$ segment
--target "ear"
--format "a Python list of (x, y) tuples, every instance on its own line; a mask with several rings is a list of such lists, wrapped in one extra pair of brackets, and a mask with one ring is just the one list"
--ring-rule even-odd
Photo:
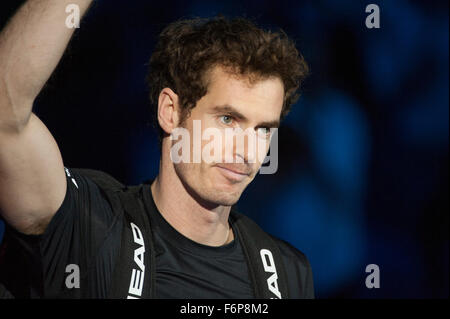
[(158, 122), (160, 126), (164, 132), (170, 135), (173, 129), (177, 127), (179, 123), (179, 107), (178, 96), (169, 88), (164, 88), (160, 93), (158, 100), (158, 111), (157, 116)]

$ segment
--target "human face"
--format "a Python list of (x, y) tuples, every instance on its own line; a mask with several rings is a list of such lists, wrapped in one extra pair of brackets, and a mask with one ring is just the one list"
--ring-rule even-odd
[[(224, 137), (226, 128), (240, 128), (244, 131), (250, 128), (256, 131), (256, 139), (267, 139), (263, 155), (267, 154), (270, 138), (270, 128), (278, 127), (283, 103), (284, 93), (283, 84), (279, 78), (273, 77), (250, 84), (247, 79), (234, 76), (227, 72), (221, 67), (215, 67), (210, 73), (210, 79), (207, 94), (202, 97), (191, 111), (190, 116), (184, 121), (183, 125), (190, 133), (191, 150), (193, 149), (194, 125), (195, 120), (200, 120), (202, 136), (204, 131), (208, 128), (214, 128), (223, 132)], [(203, 160), (199, 163), (186, 163), (182, 162), (174, 165), (177, 176), (193, 195), (205, 203), (216, 205), (230, 206), (236, 203), (247, 186), (254, 178), (260, 167), (263, 159), (248, 151), (248, 139), (244, 145), (239, 146), (231, 140), (232, 145), (225, 145), (231, 141), (223, 138), (222, 145), (222, 158), (234, 158), (233, 163), (216, 162), (208, 163)], [(202, 139), (201, 144), (202, 149), (211, 141)]]

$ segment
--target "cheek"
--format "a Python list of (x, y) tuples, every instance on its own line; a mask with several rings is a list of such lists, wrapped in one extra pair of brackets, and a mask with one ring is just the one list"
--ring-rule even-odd
[(259, 168), (262, 164), (262, 163), (267, 155), (270, 147), (270, 138), (269, 140), (265, 139), (261, 139), (258, 141), (257, 148), (257, 158), (256, 158), (258, 166)]
[(207, 166), (202, 163), (197, 164), (187, 163), (180, 163), (175, 165), (175, 170), (178, 178), (188, 185), (193, 189), (199, 190), (199, 189), (207, 187), (207, 188), (211, 187), (211, 182), (209, 181), (210, 177), (210, 173)]

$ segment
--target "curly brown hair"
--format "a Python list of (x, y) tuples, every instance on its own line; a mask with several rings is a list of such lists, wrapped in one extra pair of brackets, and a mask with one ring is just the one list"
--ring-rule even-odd
[[(159, 94), (163, 88), (169, 87), (178, 95), (182, 112), (180, 116), (182, 121), (186, 118), (199, 99), (207, 93), (208, 73), (214, 66), (219, 65), (236, 75), (243, 76), (252, 82), (274, 76), (278, 77), (283, 81), (285, 93), (284, 102), (281, 114), (281, 119), (285, 117), (300, 95), (298, 91), (299, 87), (309, 72), (309, 68), (303, 57), (297, 50), (293, 41), (281, 30), (274, 32), (263, 30), (246, 18), (239, 18), (228, 19), (222, 16), (207, 19), (199, 18), (177, 21), (170, 24), (160, 33), (158, 41), (149, 63), (150, 71), (147, 79), (150, 87), (150, 100), (155, 109), (154, 116), (157, 112)], [(160, 140), (163, 134), (160, 128)]]

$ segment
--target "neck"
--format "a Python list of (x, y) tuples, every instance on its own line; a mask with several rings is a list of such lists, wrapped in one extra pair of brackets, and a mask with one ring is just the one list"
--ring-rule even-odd
[(171, 226), (184, 236), (200, 244), (211, 246), (221, 246), (230, 242), (233, 240), (233, 234), (229, 227), (228, 218), (230, 213), (231, 207), (227, 206), (207, 205), (200, 203), (191, 195), (178, 177), (171, 163), (163, 165), (168, 162), (162, 159), (160, 163), (160, 169), (159, 174), (154, 181), (151, 186), (152, 195), (156, 206), (163, 217)]

